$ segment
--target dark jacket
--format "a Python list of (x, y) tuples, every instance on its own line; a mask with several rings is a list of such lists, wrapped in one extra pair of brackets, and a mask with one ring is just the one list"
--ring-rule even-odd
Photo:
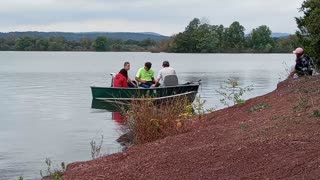
[(296, 59), (296, 62), (295, 69), (297, 72), (299, 76), (308, 75), (312, 75), (314, 67), (314, 65), (312, 59), (308, 56), (304, 54), (300, 57)]

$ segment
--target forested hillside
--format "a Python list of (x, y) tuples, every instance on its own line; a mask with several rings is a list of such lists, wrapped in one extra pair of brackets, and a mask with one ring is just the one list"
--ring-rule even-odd
[(124, 40), (122, 41), (130, 40), (141, 41), (147, 39), (151, 39), (156, 41), (160, 41), (168, 38), (169, 37), (165, 36), (159, 34), (146, 32), (146, 33), (121, 32), (85, 32), (81, 33), (67, 32), (44, 32), (28, 31), (26, 32), (18, 32), (0, 33), (0, 38), (6, 38), (11, 37), (13, 36), (18, 38), (28, 36), (38, 38), (60, 37), (64, 37), (67, 41), (79, 41), (84, 38), (93, 39), (95, 39), (100, 36), (104, 36), (109, 38), (111, 39), (115, 39)]

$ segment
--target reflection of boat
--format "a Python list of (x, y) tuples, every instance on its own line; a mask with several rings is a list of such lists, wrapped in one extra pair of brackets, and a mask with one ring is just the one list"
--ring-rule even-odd
[(112, 119), (116, 121), (116, 122), (120, 124), (124, 124), (125, 120), (124, 122), (124, 117), (121, 112), (112, 112)]
[(189, 83), (181, 85), (172, 86), (168, 86), (152, 88), (126, 88), (104, 87), (91, 87), (93, 99), (108, 102), (114, 102), (118, 104), (131, 102), (129, 101), (133, 100), (143, 100), (150, 99), (156, 101), (170, 100), (179, 97), (183, 97), (183, 96), (187, 97), (190, 102), (193, 102), (198, 91), (200, 83), (198, 81), (193, 83)]
[(122, 124), (124, 123), (124, 118), (121, 112), (123, 112), (124, 108), (128, 108), (127, 107), (121, 106), (112, 102), (107, 102), (99, 100), (93, 99), (92, 101), (91, 108), (97, 109), (101, 109), (106, 110), (110, 112), (112, 112), (112, 119), (116, 121), (117, 123)]
[(123, 108), (128, 108), (117, 103), (104, 101), (103, 100), (93, 99), (92, 100), (91, 108), (97, 109), (101, 109), (106, 110), (112, 112), (119, 112), (123, 110)]

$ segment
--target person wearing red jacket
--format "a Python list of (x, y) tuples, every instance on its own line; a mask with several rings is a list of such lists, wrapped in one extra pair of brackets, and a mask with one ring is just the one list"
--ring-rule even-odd
[(116, 87), (128, 87), (128, 82), (127, 84), (128, 79), (128, 75), (127, 70), (124, 69), (124, 68), (120, 70), (118, 74), (117, 73), (114, 79), (114, 83), (113, 86)]

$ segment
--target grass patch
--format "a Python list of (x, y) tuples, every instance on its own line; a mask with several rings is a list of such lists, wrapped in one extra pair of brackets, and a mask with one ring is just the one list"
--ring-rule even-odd
[(312, 117), (320, 117), (320, 110), (314, 110), (312, 114)]
[(243, 125), (240, 125), (240, 129), (242, 130), (246, 130), (250, 127), (249, 126), (245, 124), (241, 124)]
[(249, 111), (252, 112), (260, 111), (269, 107), (269, 105), (264, 103), (259, 103), (261, 104), (258, 104), (250, 108)]
[(310, 107), (312, 106), (309, 105), (309, 101), (307, 97), (303, 96), (302, 97), (301, 93), (298, 99), (297, 105), (293, 107), (294, 112), (302, 112), (306, 110)]

